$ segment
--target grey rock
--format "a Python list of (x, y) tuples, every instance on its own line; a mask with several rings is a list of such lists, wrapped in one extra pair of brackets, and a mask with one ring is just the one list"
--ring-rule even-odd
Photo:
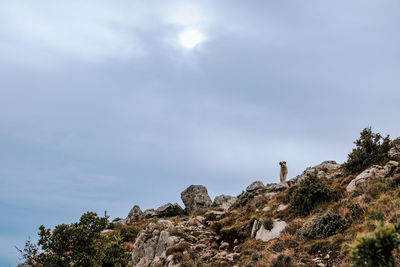
[(158, 262), (166, 258), (166, 248), (174, 244), (179, 241), (179, 237), (171, 236), (170, 231), (174, 226), (172, 222), (168, 220), (161, 219), (157, 221), (157, 224), (153, 223), (149, 223), (147, 227), (141, 231), (134, 244), (132, 252), (132, 260), (133, 266), (138, 266), (153, 265)]
[(144, 230), (143, 230), (135, 241), (133, 250), (132, 251), (132, 261), (134, 266), (142, 266), (148, 264), (150, 264), (154, 258), (155, 254), (155, 246), (157, 243), (157, 237), (150, 237), (149, 239), (149, 234)]
[(188, 225), (204, 225), (205, 221), (205, 218), (202, 216), (197, 216), (188, 220)]
[(344, 176), (343, 172), (340, 170), (338, 170), (332, 173), (325, 174), (325, 178), (329, 180), (336, 179)]
[(143, 213), (144, 218), (147, 218), (156, 217), (157, 215), (156, 211), (153, 209), (146, 209)]
[(174, 204), (168, 203), (156, 209), (155, 213), (157, 217), (170, 217), (182, 215), (184, 214), (184, 210), (176, 203)]
[(255, 181), (246, 188), (246, 191), (244, 191), (240, 194), (237, 196), (237, 200), (234, 202), (232, 206), (236, 208), (246, 205), (248, 203), (258, 196), (260, 192), (261, 191), (266, 188), (265, 187), (264, 184), (260, 181)]
[(392, 173), (395, 169), (395, 168), (399, 166), (399, 163), (395, 161), (390, 161), (384, 166), (375, 165), (365, 170), (350, 182), (346, 188), (346, 191), (350, 192), (354, 191), (357, 187), (357, 186), (366, 182), (374, 178), (382, 178), (386, 177)]
[(230, 261), (234, 261), (239, 259), (241, 255), (240, 253), (231, 253), (226, 255), (226, 259), (228, 259)]
[(155, 250), (155, 256), (162, 257), (164, 257), (165, 259), (166, 255), (165, 252), (167, 247), (169, 236), (170, 238), (170, 233), (167, 231), (163, 231), (165, 230), (161, 231)]
[(273, 191), (277, 191), (288, 188), (289, 186), (287, 182), (283, 183), (277, 183), (267, 184), (265, 188), (268, 190)]
[(219, 207), (225, 210), (229, 209), (236, 200), (237, 198), (232, 196), (226, 195), (221, 195), (214, 198), (213, 206), (218, 207)]
[(143, 218), (143, 213), (138, 205), (135, 205), (131, 210), (125, 220), (126, 224), (131, 224), (140, 220)]
[(212, 206), (212, 202), (208, 194), (206, 187), (205, 187), (201, 185), (191, 185), (185, 190), (181, 193), (181, 198), (186, 207), (186, 211), (190, 214), (203, 208), (206, 208)]
[(271, 210), (271, 207), (267, 206), (263, 208), (262, 211), (267, 212)]
[(280, 204), (277, 209), (277, 212), (284, 211), (282, 210), (288, 209), (286, 208), (290, 205), (286, 204), (288, 205)]
[(264, 228), (264, 226), (257, 220), (255, 220), (253, 226), (251, 236), (255, 238), (255, 239), (259, 239), (265, 242), (267, 242), (273, 239), (278, 238), (287, 225), (287, 223), (278, 219), (274, 219), (274, 222), (273, 227), (270, 231)]
[(377, 167), (375, 166), (373, 166), (365, 170), (361, 173), (355, 178), (350, 182), (346, 188), (346, 191), (350, 192), (355, 190), (357, 186), (366, 182), (370, 179), (374, 177), (375, 177), (376, 171), (377, 171)]
[(245, 205), (255, 198), (257, 195), (258, 197), (258, 191), (242, 191), (242, 193), (237, 196), (237, 200), (236, 201), (232, 206), (236, 208), (240, 207)]
[(334, 161), (325, 161), (315, 166), (306, 168), (307, 169), (303, 171), (303, 173), (299, 175), (292, 179), (292, 183), (297, 184), (301, 182), (303, 180), (309, 175), (315, 173), (313, 172), (317, 172), (317, 177), (321, 178), (325, 176), (331, 174), (328, 172), (338, 169), (342, 166)]
[(264, 188), (264, 184), (260, 181), (255, 181), (246, 188), (246, 191), (249, 192), (262, 190)]
[(396, 144), (389, 150), (388, 154), (389, 158), (393, 159), (398, 160), (400, 159), (400, 144)]
[(252, 230), (251, 233), (251, 238), (254, 238), (256, 234), (260, 228), (262, 224), (261, 223), (260, 221), (256, 220), (255, 220), (253, 224)]
[(274, 192), (267, 192), (263, 195), (268, 199), (270, 199), (275, 195), (277, 194)]
[(157, 221), (157, 226), (161, 228), (162, 229), (166, 229), (173, 228), (174, 225), (172, 221), (168, 220), (161, 219)]
[(111, 222), (112, 227), (117, 229), (122, 227), (122, 226), (126, 225), (126, 223), (125, 219), (121, 219), (121, 220)]

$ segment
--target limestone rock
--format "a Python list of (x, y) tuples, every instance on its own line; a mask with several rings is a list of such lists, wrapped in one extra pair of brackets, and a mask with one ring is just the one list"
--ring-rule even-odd
[(273, 191), (277, 191), (288, 188), (289, 186), (287, 182), (283, 183), (277, 183), (267, 184), (265, 188), (268, 190)]
[(126, 225), (126, 221), (125, 219), (121, 219), (121, 220), (111, 222), (112, 227), (117, 229), (122, 227), (122, 226)]
[(396, 144), (389, 150), (388, 154), (389, 158), (393, 159), (398, 160), (400, 159), (400, 144)]
[(271, 207), (269, 206), (265, 206), (262, 210), (262, 211), (267, 212), (271, 210)]
[(181, 193), (181, 198), (186, 207), (186, 211), (190, 214), (203, 208), (211, 207), (212, 203), (212, 202), (208, 194), (206, 187), (205, 187), (201, 185), (191, 185), (185, 190)]
[(214, 198), (213, 206), (218, 207), (219, 207), (225, 210), (229, 209), (236, 200), (238, 198), (231, 196), (225, 195), (221, 195)]
[(288, 208), (286, 207), (290, 206), (288, 204), (284, 205), (285, 204), (280, 204), (277, 209), (277, 212), (283, 211), (284, 210)]
[(184, 210), (176, 203), (174, 204), (169, 203), (162, 206), (155, 210), (155, 213), (157, 217), (170, 217), (182, 215), (184, 214)]
[(125, 220), (126, 224), (132, 224), (134, 222), (141, 220), (143, 217), (143, 213), (138, 205), (135, 205), (131, 210)]
[(162, 259), (166, 259), (166, 248), (178, 242), (179, 238), (170, 235), (170, 231), (174, 226), (172, 221), (161, 219), (157, 221), (157, 224), (151, 223), (140, 233), (135, 242), (132, 252), (132, 262), (134, 266), (143, 266), (158, 262)]
[(165, 229), (172, 228), (174, 226), (173, 222), (169, 220), (167, 220), (161, 219), (157, 221), (157, 227), (158, 225), (161, 229)]
[(381, 178), (386, 177), (392, 173), (395, 169), (395, 168), (399, 166), (399, 163), (395, 161), (390, 161), (384, 166), (375, 165), (365, 170), (350, 182), (346, 188), (346, 191), (351, 192), (355, 190), (357, 186), (364, 183), (373, 178)]
[(274, 222), (273, 227), (270, 231), (264, 228), (264, 227), (260, 221), (256, 220), (254, 222), (251, 234), (251, 237), (253, 237), (256, 239), (260, 239), (265, 242), (267, 242), (273, 239), (278, 238), (287, 225), (287, 223), (278, 219), (274, 219)]
[(237, 199), (233, 204), (232, 206), (236, 208), (239, 207), (243, 206), (250, 202), (252, 200), (257, 196), (259, 195), (259, 192), (265, 188), (263, 183), (260, 181), (255, 181), (246, 188), (246, 191), (244, 191), (240, 194), (238, 195)]
[(258, 191), (264, 188), (264, 184), (260, 181), (256, 181), (254, 182), (247, 187), (246, 190), (247, 192)]
[(313, 172), (317, 172), (317, 177), (321, 178), (325, 176), (329, 176), (332, 178), (330, 171), (338, 169), (342, 166), (334, 161), (325, 161), (321, 163), (315, 166), (306, 168), (307, 169), (303, 171), (303, 173), (299, 175), (292, 179), (292, 181), (296, 184), (300, 183), (303, 180), (309, 175), (315, 173)]
[(156, 211), (153, 209), (146, 209), (143, 213), (144, 218), (147, 218), (156, 217), (157, 215)]
[(275, 195), (277, 194), (274, 192), (267, 192), (263, 195), (268, 199), (270, 199)]
[(188, 224), (189, 225), (204, 225), (205, 221), (205, 218), (202, 216), (196, 216), (196, 217), (189, 219)]

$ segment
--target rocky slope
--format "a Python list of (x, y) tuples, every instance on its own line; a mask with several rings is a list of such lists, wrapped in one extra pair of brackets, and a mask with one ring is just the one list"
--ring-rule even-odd
[[(255, 181), (236, 197), (224, 195), (218, 196), (212, 201), (209, 196), (206, 187), (202, 185), (191, 185), (180, 194), (184, 208), (177, 204), (168, 203), (156, 209), (141, 210), (136, 204), (124, 219), (116, 219), (101, 234), (113, 240), (124, 240), (129, 258), (128, 266), (293, 266), (350, 266), (349, 255), (350, 247), (358, 233), (373, 231), (378, 223), (400, 223), (400, 138), (384, 154), (380, 165), (369, 164), (366, 168), (350, 175), (344, 166), (333, 161), (326, 161), (316, 166), (307, 168), (304, 172), (284, 183), (264, 184), (260, 181)], [(360, 150), (353, 150), (354, 155), (358, 156)]]
[[(382, 166), (375, 165), (356, 175), (344, 176), (341, 165), (333, 161), (326, 161), (316, 166), (308, 168), (301, 174), (285, 183), (271, 184), (264, 185), (261, 181), (255, 181), (250, 185), (237, 197), (223, 195), (219, 196), (212, 202), (205, 187), (201, 185), (193, 185), (182, 192), (181, 196), (185, 209), (176, 204), (169, 203), (157, 209), (141, 211), (138, 206), (134, 206), (126, 218), (112, 223), (113, 231), (126, 227), (140, 225), (141, 229), (136, 238), (132, 241), (131, 258), (130, 265), (136, 266), (281, 266), (279, 262), (286, 262), (286, 266), (340, 266), (348, 264), (347, 259), (348, 247), (354, 239), (356, 232), (369, 229), (373, 223), (371, 217), (376, 210), (386, 208), (382, 217), (393, 219), (400, 215), (396, 210), (391, 210), (391, 205), (384, 206), (382, 203), (392, 202), (395, 197), (400, 204), (397, 194), (398, 188), (389, 186), (390, 182), (400, 177), (399, 159), (400, 147), (395, 147), (390, 152), (391, 160)], [(317, 205), (307, 216), (299, 216), (294, 212), (289, 200), (291, 193), (310, 175), (315, 175), (317, 179), (323, 180), (336, 195), (334, 199)], [(324, 221), (324, 230), (320, 233), (315, 228)], [(372, 192), (377, 185), (381, 190), (377, 192)]]

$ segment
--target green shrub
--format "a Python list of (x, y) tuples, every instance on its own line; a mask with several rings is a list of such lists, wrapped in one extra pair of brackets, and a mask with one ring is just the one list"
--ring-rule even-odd
[(263, 225), (265, 229), (269, 231), (273, 229), (274, 223), (274, 221), (272, 217), (268, 215), (266, 215), (261, 218), (262, 225)]
[(360, 138), (355, 141), (354, 143), (356, 146), (348, 156), (348, 160), (344, 165), (344, 169), (347, 174), (353, 174), (362, 171), (368, 167), (374, 164), (381, 164), (387, 160), (387, 153), (390, 149), (392, 145), (389, 135), (384, 138), (381, 134), (372, 132), (371, 128), (365, 128), (360, 134)]
[(332, 199), (334, 195), (327, 185), (324, 180), (318, 178), (315, 172), (304, 179), (300, 184), (294, 191), (292, 195), (290, 203), (293, 210), (297, 215), (305, 217), (313, 210), (317, 203), (322, 203), (328, 201)]
[(398, 249), (400, 245), (399, 227), (391, 224), (384, 225), (380, 224), (377, 228), (372, 234), (365, 236), (361, 236), (356, 239), (351, 249), (350, 253), (349, 258), (352, 262), (352, 266), (356, 267), (361, 266), (369, 266), (373, 267), (384, 266), (396, 266), (394, 258), (393, 251)]
[(312, 239), (319, 238), (325, 238), (333, 235), (342, 231), (346, 228), (346, 222), (339, 214), (329, 211), (323, 215), (318, 216), (304, 226), (299, 232), (300, 236)]
[(120, 230), (120, 235), (121, 237), (124, 242), (130, 242), (134, 241), (137, 236), (139, 232), (139, 230), (136, 226), (132, 225), (125, 225), (127, 226), (123, 226)]
[(80, 221), (69, 225), (65, 224), (57, 225), (54, 230), (46, 229), (43, 225), (39, 227), (39, 238), (38, 245), (42, 251), (52, 253), (43, 253), (37, 258), (37, 262), (45, 266), (101, 266), (105, 267), (112, 266), (126, 266), (129, 257), (125, 252), (125, 247), (122, 241), (118, 236), (102, 235), (101, 231), (107, 227), (108, 223), (108, 216), (98, 217), (96, 213), (88, 212), (81, 216)]

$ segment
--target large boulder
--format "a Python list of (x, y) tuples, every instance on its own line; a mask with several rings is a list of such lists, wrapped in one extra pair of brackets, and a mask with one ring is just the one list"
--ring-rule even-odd
[(176, 203), (174, 204), (169, 203), (162, 206), (155, 210), (155, 215), (158, 217), (170, 217), (182, 215), (184, 214), (184, 210), (180, 207), (180, 205)]
[(232, 196), (225, 195), (221, 195), (214, 198), (213, 206), (221, 208), (225, 210), (229, 209), (230, 206), (235, 202), (237, 198)]
[(185, 190), (181, 193), (181, 198), (186, 207), (186, 211), (190, 214), (203, 208), (206, 208), (212, 206), (212, 202), (208, 194), (206, 187), (205, 187), (201, 185), (191, 185)]
[(251, 237), (262, 240), (262, 241), (267, 242), (273, 239), (278, 238), (287, 225), (287, 223), (278, 219), (274, 219), (273, 227), (271, 230), (267, 230), (259, 220), (254, 221), (251, 233)]
[(399, 165), (399, 163), (395, 161), (390, 161), (384, 166), (375, 165), (365, 170), (350, 182), (346, 188), (346, 191), (350, 192), (354, 191), (357, 187), (357, 186), (366, 182), (373, 178), (383, 178), (389, 176)]
[(142, 219), (143, 217), (143, 213), (138, 205), (135, 205), (131, 210), (125, 220), (126, 225), (127, 224), (131, 224)]

